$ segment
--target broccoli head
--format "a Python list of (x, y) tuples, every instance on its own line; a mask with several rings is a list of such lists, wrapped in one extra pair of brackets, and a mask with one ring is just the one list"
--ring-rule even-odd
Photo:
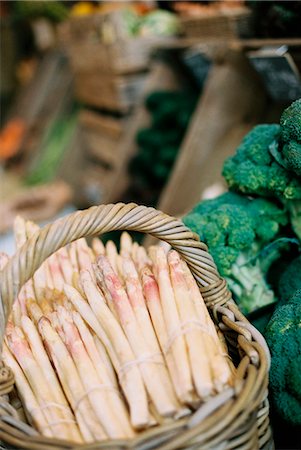
[(297, 290), (301, 289), (301, 254), (291, 262), (285, 269), (281, 275), (279, 281), (278, 286), (278, 290), (280, 301), (278, 302), (282, 303), (286, 302), (295, 292)]
[(298, 290), (287, 302), (276, 307), (272, 317), (266, 328), (265, 336), (271, 352), (270, 387), (271, 396), (275, 409), (287, 422), (293, 425), (301, 425), (301, 373), (300, 369), (301, 365), (301, 290)]
[(277, 163), (269, 151), (270, 145), (279, 138), (280, 127), (277, 125), (258, 125), (246, 135), (237, 149), (236, 154), (225, 161), (223, 169), (223, 174), (230, 188), (236, 191), (246, 194), (253, 194), (261, 196), (274, 197), (284, 200), (301, 199), (301, 181), (298, 177), (284, 169), (282, 166)]
[[(214, 259), (220, 274), (226, 278), (230, 289), (242, 310), (246, 313), (270, 303), (275, 300), (273, 291), (269, 287), (265, 279), (265, 273), (268, 269), (267, 264), (262, 271), (261, 259), (257, 257), (266, 245), (276, 239), (282, 227), (287, 224), (287, 213), (277, 205), (265, 199), (253, 199), (229, 192), (214, 199), (201, 202), (183, 219), (185, 224), (200, 236), (201, 240), (206, 243)], [(273, 250), (269, 257), (270, 265), (273, 261), (273, 253), (279, 257), (279, 253)]]
[(297, 236), (301, 241), (301, 179), (294, 173), (286, 169), (275, 160), (273, 150), (278, 144), (280, 133), (280, 126), (276, 125), (258, 125), (249, 133), (245, 137), (238, 148), (235, 155), (227, 159), (224, 164), (223, 170), (223, 174), (230, 188), (238, 192), (266, 197), (273, 197), (281, 201), (289, 211), (291, 219), (292, 226)]
[(278, 163), (286, 169), (293, 172), (299, 176), (301, 175), (301, 99), (291, 104), (283, 113), (280, 120), (280, 132), (279, 141), (275, 141), (270, 147), (270, 151), (271, 153)]

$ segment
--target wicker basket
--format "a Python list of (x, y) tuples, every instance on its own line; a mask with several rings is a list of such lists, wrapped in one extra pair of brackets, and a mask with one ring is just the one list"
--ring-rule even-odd
[(208, 39), (220, 39), (221, 37), (224, 39), (233, 39), (241, 37), (248, 37), (251, 35), (252, 27), (252, 15), (250, 11), (246, 10), (241, 12), (226, 14), (219, 12), (211, 16), (182, 17), (181, 22), (183, 31), (186, 36), (191, 38)]
[(13, 390), (14, 378), (11, 370), (3, 365), (0, 372), (0, 437), (2, 441), (20, 448), (33, 450), (102, 449), (170, 450), (175, 449), (248, 450), (273, 448), (269, 422), (269, 409), (267, 397), (269, 354), (264, 340), (239, 311), (233, 302), (224, 280), (218, 275), (215, 265), (204, 244), (178, 220), (170, 217), (152, 208), (130, 204), (125, 205), (120, 203), (115, 205), (103, 205), (74, 213), (47, 226), (33, 236), (16, 254), (0, 274), (0, 283), (2, 303), (0, 337), (2, 342), (5, 329), (5, 324), (14, 299), (22, 286), (47, 257), (66, 244), (84, 236), (90, 236), (113, 230), (135, 230), (150, 234), (167, 242), (180, 253), (187, 262), (196, 279), (210, 312), (227, 339), (231, 355), (238, 365), (237, 374), (234, 386), (215, 396), (189, 417), (164, 426), (153, 428), (141, 433), (133, 440), (110, 441), (79, 446), (69, 442), (42, 437), (33, 429), (19, 420), (14, 409), (8, 402), (8, 394)]

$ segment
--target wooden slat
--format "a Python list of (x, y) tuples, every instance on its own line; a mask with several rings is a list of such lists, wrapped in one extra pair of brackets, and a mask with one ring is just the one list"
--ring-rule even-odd
[[(234, 128), (238, 127), (242, 130), (250, 128), (258, 121), (264, 110), (266, 99), (265, 93), (256, 75), (242, 55), (238, 54), (230, 54), (227, 62), (220, 64), (215, 64), (210, 73), (203, 94), (200, 99), (181, 147), (180, 153), (169, 181), (162, 194), (158, 208), (171, 215), (180, 215), (183, 211), (187, 211), (200, 199), (201, 191), (204, 186), (203, 179), (211, 173), (220, 173), (222, 168), (222, 162), (226, 156), (232, 154), (239, 143), (243, 134), (239, 131), (235, 132), (229, 143), (224, 148), (224, 139)], [(210, 160), (210, 167), (205, 163)]]

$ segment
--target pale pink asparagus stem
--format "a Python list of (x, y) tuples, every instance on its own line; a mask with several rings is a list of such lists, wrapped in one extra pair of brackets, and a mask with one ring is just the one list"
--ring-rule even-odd
[[(168, 335), (166, 325), (164, 319), (161, 303), (158, 285), (152, 272), (149, 267), (144, 267), (141, 272), (141, 276), (144, 294), (156, 333), (158, 339), (162, 350), (166, 348), (168, 341)], [(166, 363), (178, 398), (181, 399), (181, 393), (178, 370), (174, 360), (173, 352), (167, 352), (165, 355)]]
[(96, 237), (97, 238), (93, 238), (92, 243), (92, 249), (94, 253), (95, 257), (96, 257), (100, 255), (104, 255), (105, 253), (105, 247), (103, 243), (100, 239)]
[(73, 273), (72, 282), (72, 286), (80, 293), (83, 298), (84, 296), (84, 295), (80, 280), (79, 273), (80, 272), (75, 272)]
[(77, 427), (73, 414), (67, 402), (64, 394), (61, 389), (61, 387), (45, 350), (39, 334), (34, 324), (29, 317), (23, 316), (21, 320), (22, 328), (25, 334), (33, 355), (40, 367), (51, 391), (55, 402), (62, 407), (58, 411), (58, 415), (63, 419), (69, 420), (68, 426), (71, 440), (75, 442), (82, 442), (82, 438)]
[(136, 357), (141, 360), (139, 367), (148, 393), (159, 413), (163, 416), (169, 416), (175, 414), (176, 408), (170, 399), (165, 387), (161, 384), (160, 372), (157, 365), (163, 363), (160, 359), (161, 354), (153, 354), (151, 349), (148, 345), (142, 333), (126, 293), (120, 282), (118, 277), (112, 268), (107, 258), (101, 255), (97, 261), (98, 267), (102, 270), (106, 284), (111, 293), (112, 297), (117, 309), (120, 321)]
[(80, 430), (85, 440), (91, 442), (93, 439), (100, 440), (106, 439), (106, 435), (95, 415), (91, 407), (91, 404), (88, 398), (77, 369), (65, 345), (57, 333), (52, 327), (48, 319), (44, 318), (40, 319), (38, 326), (49, 354), (52, 360), (67, 398), (77, 418)]
[(64, 278), (61, 270), (58, 258), (56, 253), (53, 253), (48, 259), (48, 265), (51, 275), (53, 283), (53, 287), (58, 290), (61, 291), (63, 287), (64, 282)]
[(72, 317), (64, 307), (58, 307), (59, 319), (66, 338), (66, 345), (79, 372), (80, 377), (84, 386), (87, 391), (89, 399), (95, 413), (108, 436), (113, 439), (124, 438), (125, 436), (121, 426), (114, 414), (110, 400), (110, 396), (108, 391), (112, 392), (111, 387), (106, 384), (102, 373), (97, 373), (82, 341), (79, 333), (73, 321)]
[(209, 335), (211, 338), (206, 341), (207, 353), (211, 355), (209, 360), (214, 381), (214, 385), (217, 391), (221, 391), (226, 385), (231, 384), (232, 377), (231, 375), (230, 360), (224, 356), (224, 350), (219, 339), (213, 322), (209, 314), (196, 282), (187, 265), (183, 260), (182, 265), (187, 285), (189, 289), (199, 318), (205, 318), (206, 325), (210, 333)]
[(137, 271), (133, 262), (129, 257), (123, 257), (123, 266), (127, 293), (137, 321), (140, 328), (141, 335), (143, 335), (152, 354), (158, 354), (163, 364), (158, 365), (157, 369), (158, 369), (160, 376), (162, 385), (164, 386), (170, 401), (174, 406), (175, 410), (179, 406), (174, 393), (169, 375), (166, 369), (165, 363), (149, 314), (145, 302), (143, 291)]
[(62, 274), (64, 279), (64, 282), (68, 284), (72, 284), (72, 279), (74, 270), (68, 254), (67, 249), (64, 247), (57, 251), (57, 256)]
[(106, 255), (109, 261), (115, 272), (118, 272), (118, 268), (117, 263), (118, 252), (115, 244), (113, 241), (109, 240), (106, 244)]
[(77, 254), (78, 264), (80, 270), (86, 269), (91, 271), (92, 269), (92, 264), (94, 260), (94, 255), (92, 251), (87, 244), (86, 240), (84, 238), (80, 238), (82, 239), (79, 239), (75, 242), (77, 250)]
[(45, 416), (46, 417), (50, 428), (54, 435), (61, 438), (70, 438), (68, 428), (65, 423), (61, 423), (61, 418), (58, 412), (57, 408), (54, 404), (54, 399), (42, 371), (37, 363), (25, 338), (20, 328), (17, 327), (13, 328), (7, 329), (7, 339), (8, 345), (22, 369), (38, 401), (40, 408), (43, 408)]
[[(97, 284), (104, 296), (106, 301), (106, 303), (110, 309), (116, 319), (119, 320), (117, 312), (111, 295), (106, 285), (103, 274), (99, 269), (97, 265), (98, 264), (93, 264), (93, 270)], [(120, 256), (119, 254), (118, 257)]]
[[(64, 290), (68, 298), (76, 309), (102, 342), (106, 349), (117, 373), (120, 374), (121, 365), (133, 360), (133, 356), (132, 351), (129, 356), (123, 352), (123, 345), (120, 349), (119, 339), (119, 335), (116, 336), (111, 329), (111, 335), (108, 336), (106, 331), (101, 325), (89, 305), (72, 286), (65, 285)], [(137, 401), (137, 385), (139, 390), (141, 376), (136, 366), (134, 365), (124, 372), (124, 376), (120, 377), (120, 383), (129, 405), (132, 425), (137, 429), (142, 428), (148, 425), (147, 400), (143, 398)], [(116, 341), (117, 338), (117, 349), (113, 345), (113, 340)], [(128, 344), (126, 340), (125, 342), (126, 349)]]
[(16, 386), (24, 407), (27, 417), (29, 421), (39, 432), (45, 436), (49, 437), (53, 437), (54, 435), (52, 432), (44, 415), (44, 411), (40, 409), (40, 407), (32, 390), (22, 370), (11, 352), (6, 344), (7, 343), (3, 343), (3, 358), (5, 362), (12, 370), (14, 374)]
[[(138, 369), (136, 365), (131, 363), (135, 358), (130, 346), (123, 332), (121, 327), (107, 306), (102, 295), (94, 283), (88, 271), (82, 271), (81, 276), (82, 284), (89, 303), (97, 319), (104, 329), (111, 341), (121, 363), (121, 365), (128, 365), (128, 369), (122, 374), (121, 380), (124, 378), (126, 384), (131, 395), (129, 399), (130, 408), (131, 407), (133, 395), (135, 391), (136, 402), (140, 410), (141, 419), (145, 421), (149, 421), (148, 411), (147, 398), (142, 379)], [(134, 415), (134, 404), (132, 407)]]
[(117, 386), (112, 383), (110, 376), (107, 371), (107, 368), (100, 357), (91, 334), (88, 328), (81, 317), (78, 312), (73, 312), (72, 315), (73, 320), (80, 334), (81, 339), (83, 343), (98, 376), (100, 384), (102, 382), (109, 387), (107, 394), (107, 397), (115, 417), (114, 421), (119, 422), (124, 436), (127, 437), (133, 437), (134, 433), (130, 423), (128, 413), (117, 389)]
[(133, 242), (131, 237), (130, 234), (124, 231), (121, 235), (120, 240), (120, 253), (122, 254), (126, 254), (130, 255), (131, 254)]
[(175, 298), (181, 321), (182, 326), (186, 327), (185, 332), (185, 339), (188, 350), (190, 364), (194, 383), (197, 392), (201, 399), (203, 400), (213, 393), (214, 388), (210, 370), (209, 355), (207, 354), (206, 341), (211, 338), (209, 335), (210, 331), (208, 330), (205, 317), (199, 318), (196, 312), (193, 301), (186, 283), (179, 254), (172, 249), (167, 256), (172, 284)]
[[(181, 323), (170, 279), (166, 255), (163, 249), (159, 247), (153, 247), (150, 253), (153, 263), (155, 275), (158, 283), (162, 307), (164, 317), (170, 342), (166, 351), (171, 351), (173, 354), (175, 362), (181, 362), (177, 364), (179, 376), (179, 381), (181, 388), (181, 402), (188, 403), (194, 402), (194, 390), (191, 373), (185, 341), (183, 335), (180, 333), (181, 329)], [(172, 336), (176, 336), (174, 340)]]

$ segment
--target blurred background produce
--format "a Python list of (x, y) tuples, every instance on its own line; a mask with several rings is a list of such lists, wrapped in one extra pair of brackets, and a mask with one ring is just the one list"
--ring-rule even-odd
[[(4, 1), (0, 1), (0, 108), (0, 210), (2, 219), (0, 229), (0, 249), (12, 249), (11, 225), (15, 215), (21, 212), (29, 219), (46, 221), (75, 209), (118, 201), (144, 203), (181, 218), (207, 243), (220, 272), (226, 279), (240, 308), (266, 337), (272, 351), (271, 400), (276, 448), (301, 449), (297, 427), (300, 416), (300, 384), (295, 367), (287, 364), (289, 357), (299, 361), (300, 356), (294, 346), (287, 354), (282, 348), (295, 337), (300, 295), (293, 293), (298, 290), (301, 228), (301, 121), (300, 101), (301, 95), (301, 3), (297, 1), (106, 1)], [(136, 239), (148, 246), (152, 239), (139, 235)], [(279, 371), (278, 353), (283, 353), (283, 371)], [(120, 241), (117, 233), (103, 238)], [(290, 376), (295, 382), (283, 384)], [(282, 328), (289, 330), (287, 339)]]

